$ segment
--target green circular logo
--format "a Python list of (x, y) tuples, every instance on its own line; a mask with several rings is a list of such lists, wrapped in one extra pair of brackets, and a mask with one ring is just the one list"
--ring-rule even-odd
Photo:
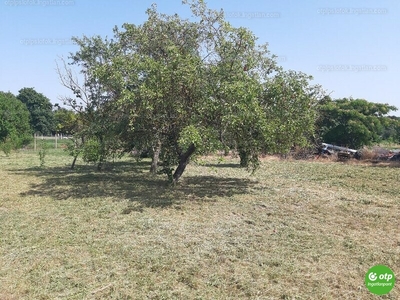
[(387, 294), (393, 289), (395, 282), (395, 277), (393, 271), (388, 267), (384, 265), (376, 265), (368, 270), (365, 276), (365, 284), (369, 291), (374, 294), (379, 295)]

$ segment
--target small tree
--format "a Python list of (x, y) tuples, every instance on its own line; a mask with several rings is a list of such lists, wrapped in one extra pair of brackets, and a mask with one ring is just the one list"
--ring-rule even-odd
[[(81, 51), (70, 57), (72, 64), (82, 67), (81, 76), (84, 79), (82, 85), (71, 69), (63, 59), (61, 59), (62, 67), (57, 64), (57, 72), (63, 86), (67, 88), (73, 93), (73, 97), (62, 97), (61, 99), (65, 105), (70, 107), (76, 116), (73, 125), (74, 142), (69, 148), (69, 153), (74, 157), (71, 167), (73, 170), (78, 156), (82, 153), (86, 146), (86, 141), (90, 141), (97, 144), (96, 149), (97, 153), (96, 157), (97, 161), (92, 160), (94, 156), (92, 154), (89, 162), (96, 162), (98, 170), (101, 170), (107, 159), (120, 152), (122, 145), (119, 137), (122, 133), (117, 130), (125, 131), (121, 123), (126, 122), (126, 118), (123, 117), (124, 113), (117, 110), (117, 108), (114, 104), (115, 96), (114, 92), (106, 92), (103, 87), (98, 81), (92, 73), (94, 66), (102, 61), (107, 61), (108, 55), (106, 49), (108, 44), (107, 40), (104, 44), (98, 36), (91, 40), (87, 38), (80, 40), (76, 39), (77, 43), (82, 46)], [(91, 144), (90, 149), (93, 154), (93, 148)]]
[(40, 163), (40, 167), (43, 168), (45, 167), (46, 162), (45, 157), (47, 156), (48, 150), (48, 146), (45, 141), (44, 139), (41, 139), (39, 152), (38, 152)]

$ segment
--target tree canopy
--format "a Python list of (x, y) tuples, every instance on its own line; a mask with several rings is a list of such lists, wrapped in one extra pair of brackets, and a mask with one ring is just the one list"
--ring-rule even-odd
[(389, 120), (386, 116), (389, 112), (397, 110), (397, 108), (388, 104), (375, 103), (362, 99), (358, 99), (346, 98), (334, 100), (326, 97), (319, 107), (320, 117), (318, 121), (318, 125), (321, 137), (325, 142), (333, 144), (341, 145), (357, 149), (364, 145), (368, 145), (381, 140), (384, 131), (388, 124)]
[(288, 153), (293, 146), (306, 147), (310, 142), (315, 140), (315, 124), (317, 116), (317, 106), (324, 95), (324, 91), (320, 85), (313, 85), (309, 83), (314, 78), (301, 72), (289, 71), (280, 71), (272, 78), (267, 83), (262, 99), (269, 122), (270, 128), (268, 135), (269, 140), (267, 152), (283, 154)]
[(59, 107), (58, 109), (54, 111), (55, 131), (60, 134), (69, 135), (73, 134), (78, 130), (77, 125), (78, 127), (77, 115), (74, 111)]
[[(126, 149), (133, 147), (140, 151), (149, 149), (153, 157), (153, 170), (157, 170), (158, 160), (171, 180), (178, 181), (192, 155), (233, 146), (245, 155), (245, 164), (256, 168), (260, 151), (286, 152), (295, 144), (304, 144), (312, 134), (315, 117), (315, 104), (319, 95), (317, 86), (311, 86), (310, 82), (312, 78), (301, 73), (283, 71), (277, 64), (274, 56), (269, 52), (267, 44), (258, 45), (256, 36), (246, 28), (235, 28), (225, 20), (223, 11), (209, 10), (203, 1), (184, 1), (192, 10), (193, 20), (183, 19), (179, 16), (158, 13), (155, 4), (147, 10), (148, 19), (142, 25), (124, 24), (121, 29), (115, 27), (113, 40), (94, 37), (73, 38), (80, 50), (70, 56), (71, 64), (79, 67), (85, 81), (80, 85), (73, 77), (71, 71), (64, 62), (64, 75), (59, 72), (62, 83), (74, 93), (75, 98), (64, 99), (81, 115), (84, 125), (80, 133), (97, 145), (104, 157), (122, 146)], [(279, 147), (274, 146), (278, 140)]]
[(29, 121), (29, 112), (24, 104), (11, 93), (0, 92), (0, 149), (4, 151), (7, 155), (12, 149), (17, 149), (29, 143), (32, 138), (31, 134), (32, 134)]
[(400, 142), (400, 117), (393, 116), (389, 116), (385, 118), (385, 122), (384, 127), (385, 125), (384, 131), (383, 129), (382, 139), (389, 142), (399, 144)]
[(27, 108), (30, 113), (30, 121), (31, 127), (35, 133), (40, 133), (44, 135), (50, 135), (55, 129), (53, 109), (53, 106), (48, 98), (43, 95), (43, 94), (36, 92), (34, 88), (24, 88), (19, 91), (17, 97), (21, 102), (25, 104)]

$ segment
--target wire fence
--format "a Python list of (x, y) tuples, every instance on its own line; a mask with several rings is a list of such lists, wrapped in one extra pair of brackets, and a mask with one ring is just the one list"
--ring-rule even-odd
[(46, 136), (39, 134), (34, 134), (33, 139), (33, 144), (27, 147), (30, 148), (36, 151), (41, 147), (42, 147), (43, 142), (45, 144), (47, 148), (52, 148), (56, 149), (61, 148), (65, 148), (66, 146), (69, 142), (71, 137), (67, 135), (58, 134), (50, 136)]

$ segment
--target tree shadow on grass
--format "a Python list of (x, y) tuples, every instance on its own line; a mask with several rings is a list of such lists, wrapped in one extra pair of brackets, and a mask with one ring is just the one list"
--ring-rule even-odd
[(210, 176), (184, 176), (182, 182), (172, 187), (167, 181), (165, 175), (151, 175), (148, 171), (150, 166), (148, 162), (119, 162), (113, 164), (111, 169), (100, 172), (95, 172), (91, 166), (82, 166), (72, 171), (65, 167), (58, 167), (42, 169), (36, 168), (13, 170), (16, 174), (28, 174), (42, 178), (42, 183), (36, 184), (31, 184), (29, 191), (21, 193), (22, 196), (29, 196), (50, 197), (56, 200), (79, 200), (91, 198), (110, 198), (114, 201), (130, 201), (142, 207), (167, 207), (187, 201), (215, 201), (215, 197), (228, 197), (238, 194), (244, 194), (248, 192), (248, 188), (255, 183), (247, 179)]
[(241, 168), (240, 164), (236, 163), (207, 163), (202, 165), (206, 167), (223, 168)]

